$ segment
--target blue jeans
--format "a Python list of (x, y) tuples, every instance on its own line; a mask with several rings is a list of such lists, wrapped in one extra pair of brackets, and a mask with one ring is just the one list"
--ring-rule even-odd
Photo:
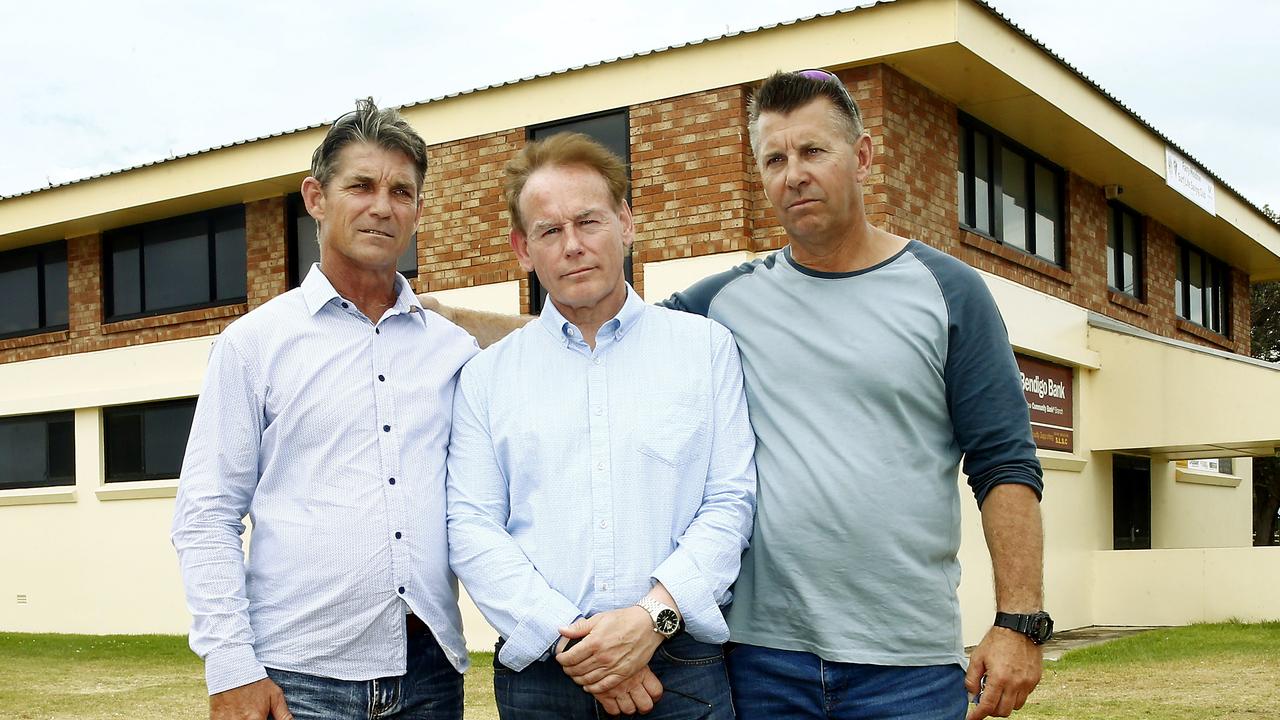
[[(699, 642), (683, 632), (662, 643), (650, 661), (649, 667), (663, 685), (663, 694), (651, 713), (639, 717), (649, 720), (732, 720), (734, 713), (721, 646)], [(499, 715), (502, 720), (593, 720), (610, 717), (597, 702), (568, 676), (555, 659), (537, 660), (521, 672), (516, 672), (501, 664), (494, 653), (494, 686)]]
[(742, 720), (775, 720), (805, 718), (828, 720), (962, 720), (967, 713), (968, 697), (964, 684), (964, 669), (958, 664), (931, 666), (882, 666), (824, 661), (812, 653), (774, 649), (750, 645), (731, 645), (726, 653), (735, 704)]
[(297, 720), (460, 720), (463, 715), (463, 676), (456, 671), (430, 632), (425, 631), (409, 635), (406, 675), (363, 681), (346, 681), (269, 668), (267, 674), (283, 691), (289, 710)]

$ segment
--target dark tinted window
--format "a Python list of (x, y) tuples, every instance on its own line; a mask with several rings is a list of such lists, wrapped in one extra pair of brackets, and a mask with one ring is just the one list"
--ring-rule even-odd
[(1140, 216), (1129, 208), (1113, 201), (1110, 206), (1110, 218), (1108, 232), (1107, 274), (1108, 284), (1113, 290), (1139, 299), (1143, 297), (1143, 288), (1142, 224)]
[(238, 205), (111, 231), (104, 235), (104, 253), (108, 282), (106, 293), (108, 319), (116, 319), (242, 301), (246, 299), (246, 239), (244, 206)]
[(105, 408), (103, 412), (106, 476), (108, 482), (175, 478), (179, 475), (197, 400), (191, 399)]
[(1179, 240), (1175, 284), (1175, 310), (1180, 317), (1223, 335), (1229, 335), (1228, 323), (1229, 270), (1223, 262), (1185, 241)]
[(0, 253), (0, 338), (66, 328), (68, 321), (68, 295), (65, 242), (59, 242)]
[(74, 448), (74, 414), (70, 411), (53, 413), (0, 418), (0, 489), (65, 485), (73, 485), (75, 481)]
[(1001, 243), (1060, 266), (1065, 263), (1062, 248), (1064, 210), (1062, 201), (1063, 175), (1062, 171), (1030, 151), (970, 118), (961, 117), (959, 164), (957, 170), (957, 192), (960, 223), (963, 227), (988, 236)]

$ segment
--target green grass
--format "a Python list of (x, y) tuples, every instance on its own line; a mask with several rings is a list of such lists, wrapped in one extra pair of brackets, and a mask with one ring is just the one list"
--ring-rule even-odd
[(1043, 680), (1018, 718), (1042, 720), (1059, 720), (1093, 718), (1112, 720), (1159, 719), (1163, 720), (1280, 718), (1280, 622), (1249, 624), (1231, 622), (1154, 630), (1066, 653), (1060, 661), (1047, 663)]
[[(1066, 654), (1061, 661), (1047, 663), (1044, 678), (1025, 709), (1014, 716), (1031, 720), (1094, 720), (1238, 718), (1280, 718), (1280, 622), (1255, 624), (1227, 623), (1154, 630)], [(7, 720), (105, 720), (111, 718), (185, 720), (204, 720), (208, 714), (201, 662), (188, 650), (183, 636), (97, 636), (0, 633), (0, 718)], [(492, 696), (492, 654), (476, 653), (466, 680), (466, 720), (495, 720)]]

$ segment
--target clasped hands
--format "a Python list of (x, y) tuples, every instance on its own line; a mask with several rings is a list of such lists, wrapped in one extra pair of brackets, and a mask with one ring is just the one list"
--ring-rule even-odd
[[(569, 626), (559, 629), (563, 639), (557, 644), (556, 659), (568, 675), (587, 692), (593, 695), (608, 713), (615, 715), (645, 714), (651, 711), (663, 692), (661, 683), (647, 664), (664, 638), (654, 631), (652, 618), (642, 607), (630, 606), (580, 619)], [(562, 650), (570, 640), (579, 640), (569, 650)]]

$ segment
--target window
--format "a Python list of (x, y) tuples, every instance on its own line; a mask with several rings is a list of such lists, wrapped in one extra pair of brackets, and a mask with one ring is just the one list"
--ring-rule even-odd
[(1229, 331), (1226, 321), (1229, 292), (1229, 271), (1224, 263), (1183, 240), (1179, 239), (1175, 286), (1175, 303), (1177, 315), (1222, 335), (1227, 335)]
[(238, 205), (120, 229), (104, 234), (104, 263), (106, 310), (108, 321), (242, 301), (246, 298), (246, 242), (244, 205)]
[(103, 427), (105, 451), (105, 478), (107, 482), (133, 481), (175, 478), (179, 475), (196, 405), (196, 398), (103, 408)]
[(1151, 549), (1151, 498), (1150, 459), (1114, 454), (1113, 459), (1113, 504), (1114, 550)]
[[(301, 193), (294, 193), (287, 198), (289, 258), (290, 288), (299, 286), (313, 264), (320, 262), (320, 253), (317, 237), (317, 226), (315, 221), (306, 210)], [(397, 270), (407, 278), (416, 277), (418, 269), (417, 234), (415, 233), (412, 240), (402, 256), (398, 259)]]
[(1139, 299), (1143, 298), (1143, 274), (1144, 270), (1142, 237), (1143, 229), (1141, 217), (1131, 209), (1115, 202), (1110, 202), (1107, 263), (1108, 284), (1110, 288), (1120, 293)]
[(60, 241), (39, 246), (22, 248), (0, 253), (0, 338), (64, 329), (68, 326), (68, 298), (66, 242)]
[(26, 488), (71, 485), (75, 484), (74, 439), (74, 422), (73, 411), (0, 418), (0, 489)]
[(958, 211), (962, 227), (986, 235), (1003, 244), (1060, 266), (1064, 263), (1062, 244), (1064, 217), (1062, 195), (1064, 183), (1062, 170), (1003, 136), (963, 115), (960, 119), (959, 165), (957, 169)]
[[(589, 136), (620, 157), (626, 165), (629, 177), (631, 168), (629, 150), (629, 120), (627, 112), (624, 108), (616, 110), (549, 123), (528, 128), (527, 140), (531, 142), (564, 132), (578, 132)], [(546, 291), (538, 280), (536, 273), (530, 273), (530, 307), (532, 314), (539, 314), (546, 301)], [(633, 282), (632, 259), (629, 248), (623, 262), (625, 278), (628, 283)], [(630, 202), (630, 183), (626, 200)]]

